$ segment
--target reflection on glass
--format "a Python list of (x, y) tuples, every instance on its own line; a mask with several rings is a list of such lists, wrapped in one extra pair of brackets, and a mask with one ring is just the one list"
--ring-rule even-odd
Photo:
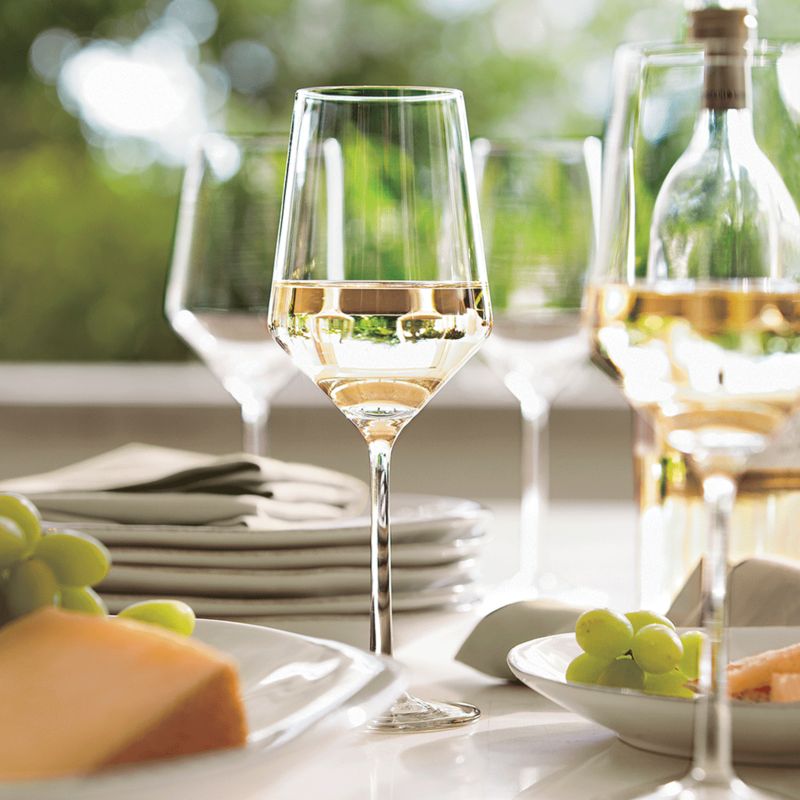
[(165, 311), (173, 328), (198, 354), (241, 407), (244, 430), (244, 452), (267, 455), (266, 434), (270, 400), (295, 373), (293, 365), (269, 335), (266, 316), (286, 159), (286, 140), (281, 137), (235, 137), (213, 133), (203, 138), (186, 172), (181, 197), (172, 263), (166, 294)]

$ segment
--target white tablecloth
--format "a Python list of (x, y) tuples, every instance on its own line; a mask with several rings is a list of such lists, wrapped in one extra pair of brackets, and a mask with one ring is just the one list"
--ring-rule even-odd
[[(499, 683), (453, 661), (452, 656), (482, 610), (465, 614), (437, 614), (401, 616), (396, 620), (400, 643), (396, 656), (410, 669), (411, 689), (423, 698), (470, 701), (482, 709), (482, 718), (472, 726), (447, 732), (393, 735), (352, 732), (334, 738), (312, 733), (287, 748), (264, 775), (231, 787), (229, 798), (285, 800), (521, 800), (605, 800), (616, 790), (683, 775), (688, 765), (685, 761), (636, 750), (618, 741), (612, 733), (558, 707), (523, 686)], [(626, 607), (635, 601), (635, 515), (629, 504), (561, 504), (553, 507), (548, 528), (547, 556), (555, 571), (568, 566), (577, 582), (590, 589), (587, 595)], [(516, 551), (516, 511), (511, 503), (493, 504), (498, 511), (489, 552), (488, 572), (496, 579), (505, 575)], [(800, 769), (743, 767), (739, 774), (752, 783), (800, 799)], [(326, 633), (311, 621), (303, 632)]]
[[(616, 790), (663, 781), (687, 772), (687, 762), (638, 750), (618, 742), (613, 733), (564, 710), (523, 686), (498, 682), (452, 660), (455, 652), (480, 616), (503, 602), (502, 590), (495, 588), (483, 608), (460, 612), (396, 615), (396, 656), (408, 669), (411, 691), (424, 699), (463, 700), (479, 706), (483, 715), (474, 725), (450, 731), (424, 734), (371, 734), (358, 729), (345, 731), (318, 726), (235, 774), (220, 795), (219, 782), (204, 781), (187, 765), (185, 780), (168, 787), (170, 800), (608, 800)], [(630, 505), (607, 503), (581, 504), (555, 505), (546, 527), (543, 560), (566, 595), (579, 602), (607, 603), (625, 609), (635, 606), (635, 513)], [(493, 585), (512, 575), (518, 550), (517, 511), (512, 503), (490, 503), (498, 511), (486, 553), (486, 574)], [(284, 620), (283, 626), (301, 633), (340, 639), (364, 646), (368, 631), (366, 617), (362, 620)], [(756, 785), (781, 791), (788, 797), (800, 800), (800, 769), (742, 767), (740, 776)], [(19, 800), (20, 795), (12, 785), (0, 786), (0, 800)], [(57, 793), (59, 800), (80, 800), (80, 792)]]

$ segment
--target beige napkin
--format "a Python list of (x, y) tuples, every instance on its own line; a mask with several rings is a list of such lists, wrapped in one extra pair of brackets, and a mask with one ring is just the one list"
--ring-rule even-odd
[[(493, 611), (478, 623), (462, 645), (454, 658), (486, 674), (510, 680), (517, 680), (506, 663), (507, 652), (517, 644), (536, 638), (573, 631), (576, 619), (584, 609), (570, 606), (551, 600), (533, 600), (516, 602)], [(752, 557), (739, 563), (730, 569), (728, 591), (728, 616), (730, 626), (761, 626), (800, 625), (800, 563)], [(700, 625), (700, 602), (701, 570), (705, 567), (701, 561), (676, 597), (667, 615), (677, 626), (694, 627)]]
[(243, 525), (254, 528), (267, 529), (354, 516), (365, 509), (367, 486), (353, 477), (311, 465), (290, 463), (244, 454), (216, 456), (143, 444), (130, 444), (104, 454), (48, 473), (0, 482), (0, 490), (20, 492), (30, 497), (48, 521), (90, 520), (128, 524), (181, 525)]

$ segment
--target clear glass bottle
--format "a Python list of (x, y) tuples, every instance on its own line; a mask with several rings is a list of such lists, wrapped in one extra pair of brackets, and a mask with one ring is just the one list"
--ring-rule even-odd
[[(796, 257), (797, 243), (776, 232), (775, 224), (797, 228), (797, 186), (794, 199), (755, 137), (748, 53), (756, 38), (755, 2), (725, 3), (687, 0), (687, 38), (704, 43), (707, 53), (721, 55), (721, 66), (707, 68), (703, 77), (703, 101), (687, 148), (669, 171), (655, 201), (649, 223), (648, 277), (657, 280), (661, 272), (709, 279), (735, 277), (738, 263), (751, 275), (753, 253), (768, 253), (759, 270), (768, 279), (782, 259)], [(634, 473), (639, 514), (640, 604), (664, 612), (701, 557), (705, 522), (701, 486), (683, 455), (657, 439), (639, 418), (634, 424)], [(793, 521), (800, 510), (800, 417), (796, 417), (771, 446), (751, 462), (739, 488), (731, 533), (731, 564), (757, 554), (800, 560), (800, 537), (794, 536)], [(737, 225), (737, 215), (747, 223)]]

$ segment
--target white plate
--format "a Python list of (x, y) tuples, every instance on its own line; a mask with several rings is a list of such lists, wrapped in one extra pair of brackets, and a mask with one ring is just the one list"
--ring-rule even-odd
[[(693, 700), (653, 696), (633, 691), (568, 683), (564, 677), (567, 664), (581, 652), (572, 633), (537, 639), (517, 646), (508, 653), (508, 663), (513, 672), (527, 685), (558, 704), (616, 732), (620, 739), (636, 747), (660, 753), (687, 757), (691, 754)], [(734, 757), (738, 762), (783, 765), (800, 765), (800, 704), (749, 703), (735, 700), (732, 704)], [(800, 641), (800, 627), (774, 627), (770, 628), (735, 628), (730, 630), (730, 656), (733, 660)]]
[[(217, 597), (287, 598), (292, 597), (321, 597), (335, 595), (361, 594), (366, 597), (370, 586), (369, 564), (364, 563), (363, 567), (329, 567), (321, 569), (274, 570), (141, 566), (113, 565), (110, 572), (98, 588), (99, 592), (172, 594), (181, 593)], [(459, 584), (474, 583), (478, 576), (474, 558), (443, 566), (393, 569), (392, 576), (393, 588), (402, 593), (426, 592)]]
[[(243, 616), (275, 615), (280, 616), (358, 614), (369, 612), (369, 592), (365, 591), (357, 594), (311, 598), (274, 598), (268, 599), (232, 597), (217, 598), (179, 594), (175, 597), (190, 604), (198, 616), (232, 618)], [(446, 588), (411, 593), (393, 592), (392, 601), (394, 611), (413, 611), (434, 608), (449, 608), (466, 606), (480, 599), (480, 592), (473, 586), (454, 585)], [(111, 613), (115, 613), (131, 603), (157, 598), (162, 596), (150, 593), (124, 594), (113, 594), (101, 593)]]
[[(362, 566), (368, 556), (368, 549), (361, 545), (357, 546), (256, 550), (227, 549), (219, 550), (173, 549), (158, 547), (110, 547), (113, 564), (200, 567), (240, 569), (298, 569), (343, 566)], [(469, 538), (440, 542), (392, 543), (392, 567), (410, 567), (444, 565), (477, 555), (483, 544), (485, 537), (483, 530)]]
[(195, 637), (233, 656), (237, 660), (250, 731), (246, 748), (183, 758), (146, 762), (137, 766), (115, 769), (86, 778), (6, 784), (0, 788), (0, 796), (23, 800), (89, 800), (115, 798), (218, 798), (230, 796), (231, 786), (251, 770), (262, 770), (261, 786), (270, 785), (271, 752), (327, 717), (326, 731), (333, 735), (368, 719), (385, 709), (404, 688), (396, 664), (342, 644), (314, 639), (271, 629), (230, 622), (199, 620)]
[[(341, 520), (309, 523), (304, 527), (264, 530), (247, 529), (236, 527), (126, 525), (98, 522), (54, 523), (55, 528), (78, 528), (95, 536), (108, 545), (183, 547), (201, 549), (215, 548), (258, 549), (369, 545), (369, 517), (363, 516)], [(395, 542), (446, 542), (475, 535), (484, 531), (492, 513), (480, 504), (469, 500), (423, 495), (397, 495), (392, 496), (392, 535)]]

